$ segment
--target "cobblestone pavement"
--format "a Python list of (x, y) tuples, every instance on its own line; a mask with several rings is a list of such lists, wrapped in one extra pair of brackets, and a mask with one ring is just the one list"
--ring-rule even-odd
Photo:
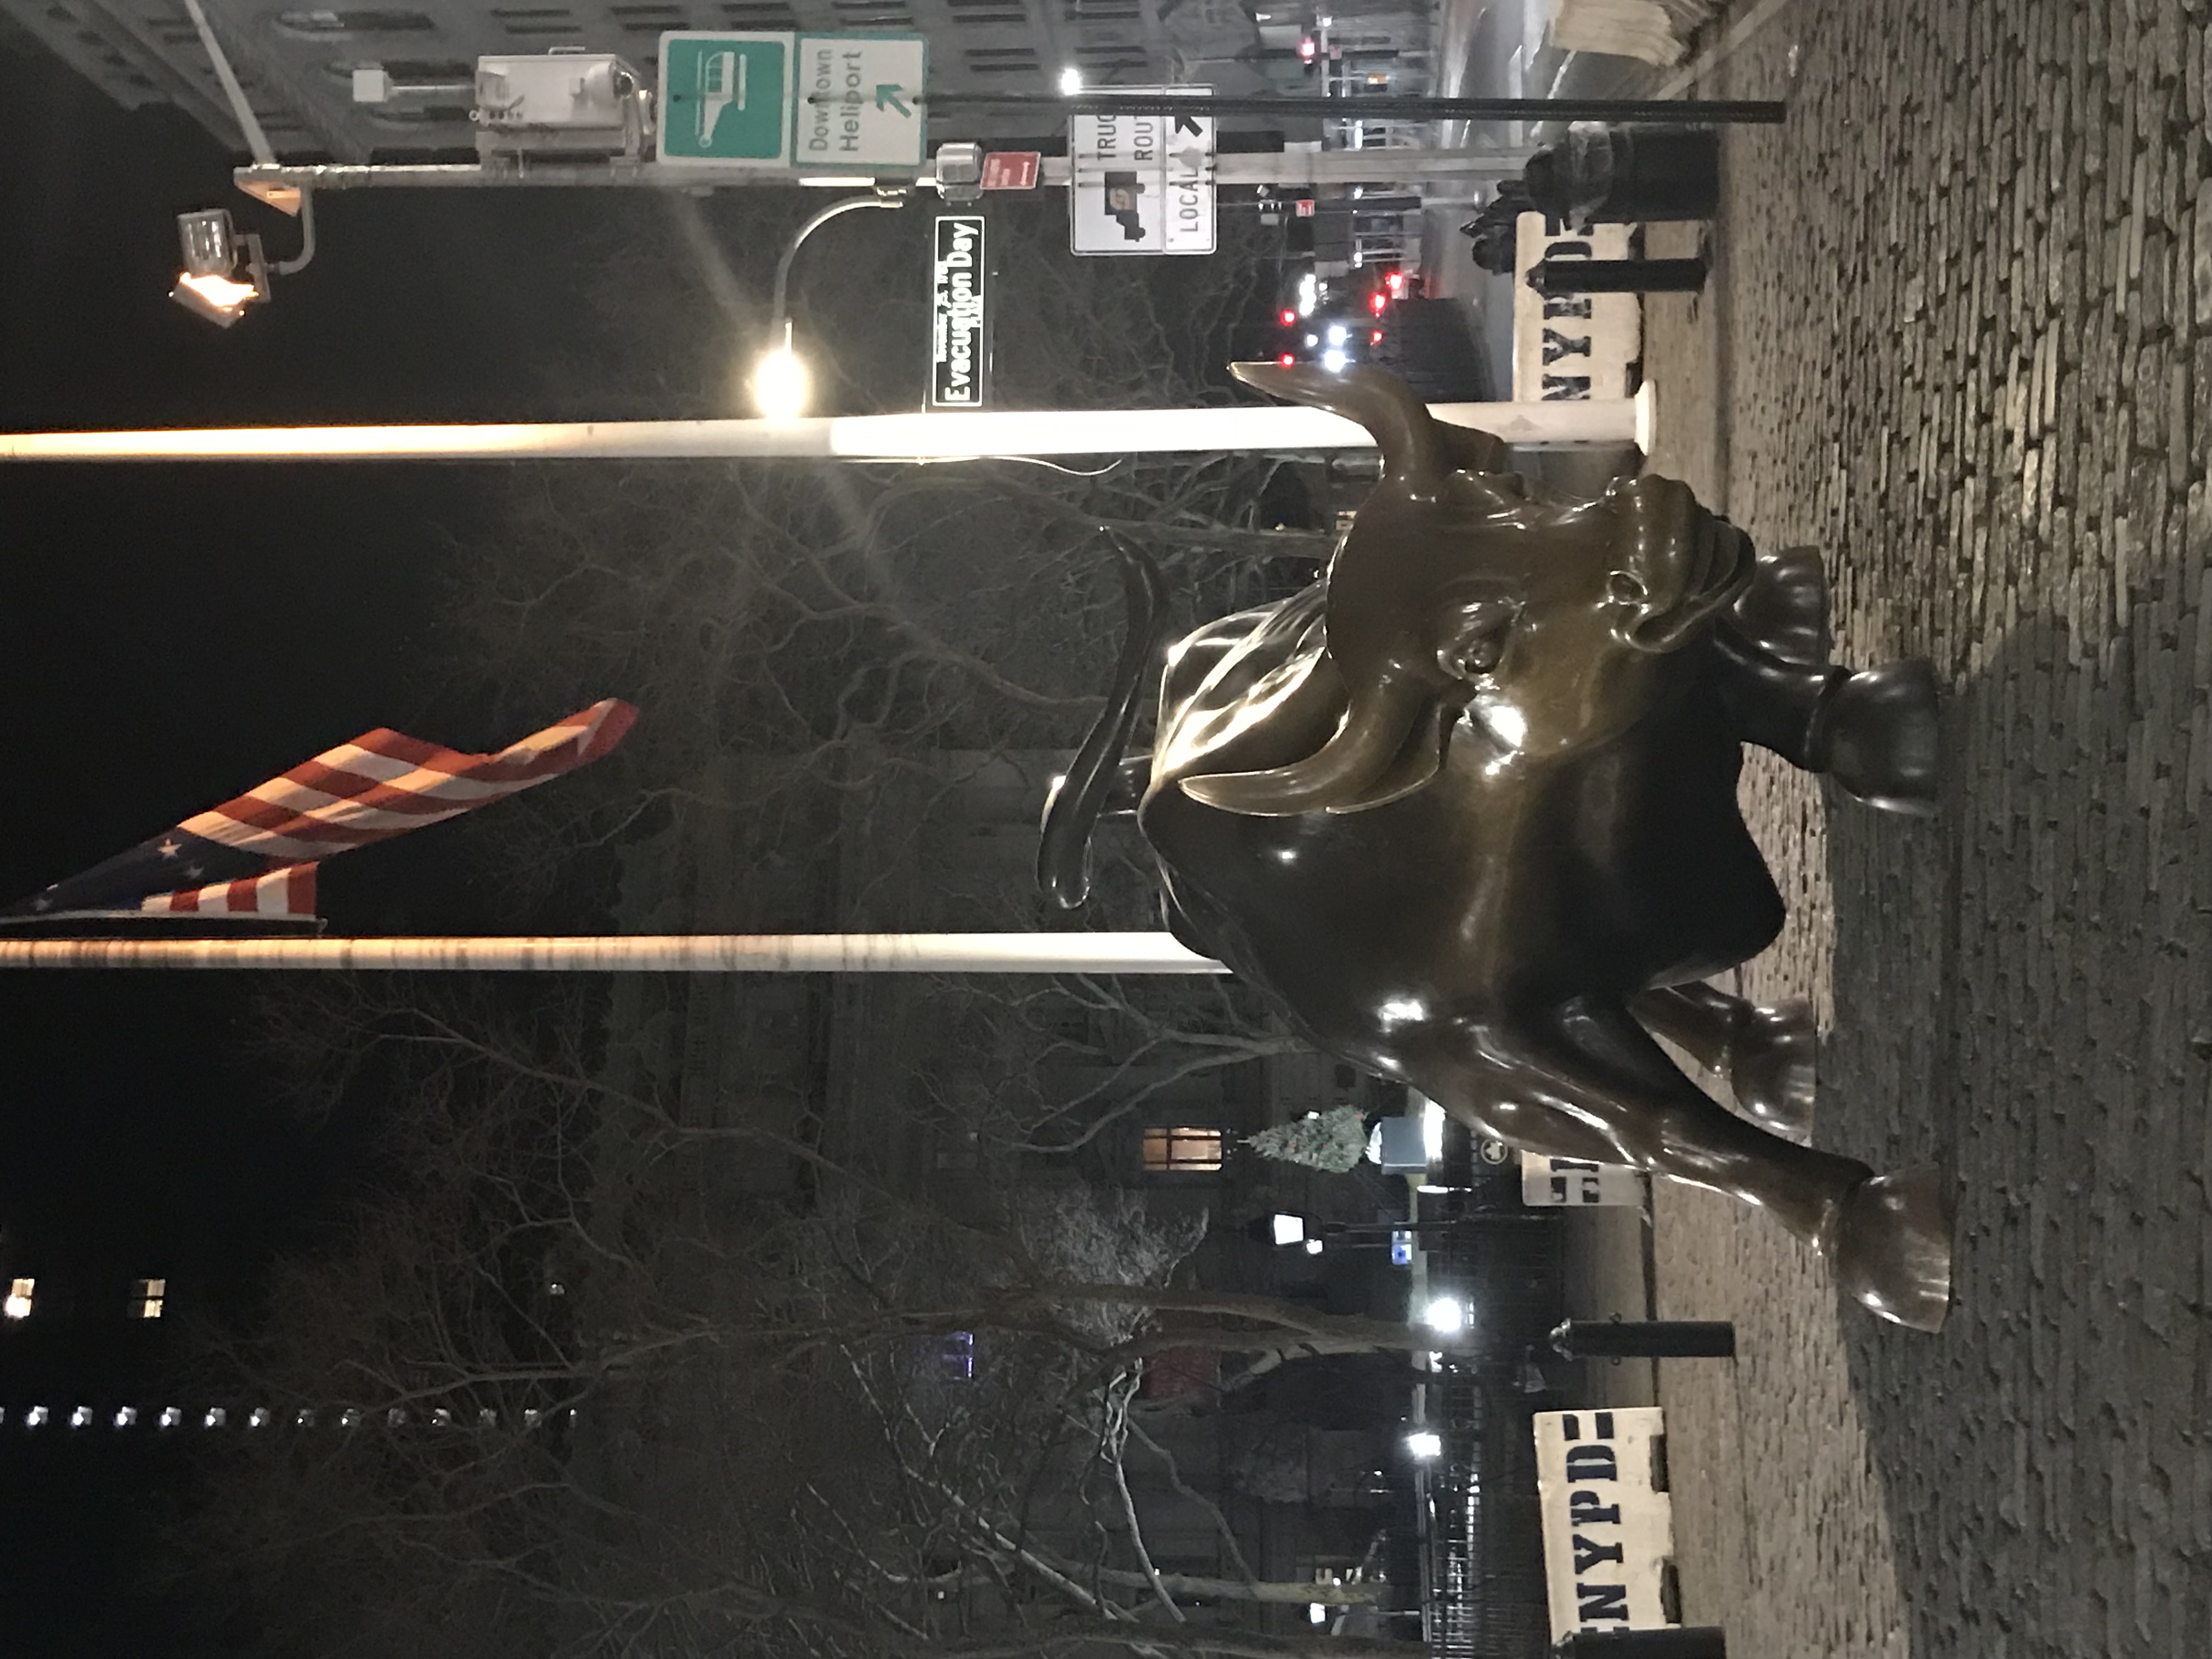
[(1822, 1014), (1820, 1141), (1884, 1166), (1940, 1159), (1960, 1183), (1957, 1308), (1940, 1338), (1891, 1330), (1841, 1308), (1807, 1252), (1729, 1202), (1668, 1188), (1656, 1200), (1661, 1312), (1737, 1321), (1741, 1361), (1665, 1367), (1687, 1614), (1723, 1623), (1743, 1655), (2181, 1655), (2212, 1652), (2212, 1328), (2207, 1310), (2212, 1121), (2212, 204), (2206, 106), (2212, 45), (2203, 0), (1972, 4), (1963, 0), (1796, 0), (1709, 90), (1792, 99), (1785, 128), (1732, 132), (1717, 286), (1700, 304), (1654, 303), (1650, 363), (1673, 411), (1659, 463), (1715, 491), (1764, 544), (1817, 543), (1838, 581), (1839, 657), (1932, 656), (1948, 680), (1945, 810), (1931, 823), (1868, 813), (1771, 766), (1753, 769), (1747, 795), (1796, 915), (1783, 945), (1746, 972), (1753, 990), (1811, 994)]

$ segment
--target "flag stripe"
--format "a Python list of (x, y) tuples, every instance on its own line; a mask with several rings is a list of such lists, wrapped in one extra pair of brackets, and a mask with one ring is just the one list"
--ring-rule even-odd
[(313, 917), (315, 908), (316, 866), (311, 863), (289, 866), (256, 878), (238, 880), (150, 896), (142, 902), (141, 911), (148, 913), (193, 913), (301, 917)]
[(629, 705), (609, 700), (491, 755), (465, 755), (380, 728), (185, 823), (182, 829), (228, 847), (282, 857), (307, 856), (365, 844), (431, 823), (558, 776), (604, 753), (627, 732), (635, 715)]

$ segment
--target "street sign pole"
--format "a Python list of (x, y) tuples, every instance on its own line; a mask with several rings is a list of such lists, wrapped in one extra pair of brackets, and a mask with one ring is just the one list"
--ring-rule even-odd
[(1786, 117), (1786, 106), (1779, 101), (1743, 100), (1615, 100), (1582, 98), (1491, 99), (1386, 94), (1351, 98), (1307, 95), (1187, 94), (1150, 88), (1123, 91), (1097, 90), (1072, 94), (964, 92), (932, 93), (927, 99), (933, 110), (1069, 116), (1189, 113), (1218, 118), (1225, 116), (1343, 120), (1477, 120), (1503, 122), (1596, 121), (1663, 125), (1779, 125)]

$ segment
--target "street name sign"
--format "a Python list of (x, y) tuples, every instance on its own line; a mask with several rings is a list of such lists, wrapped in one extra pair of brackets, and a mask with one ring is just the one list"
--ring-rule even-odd
[(927, 402), (933, 410), (981, 409), (987, 396), (989, 362), (989, 316), (985, 220), (981, 215), (939, 215), (935, 218), (932, 287), (932, 356)]
[(925, 88), (927, 84), (927, 41), (921, 34), (854, 33), (802, 34), (798, 39), (793, 161), (797, 167), (839, 170), (920, 167), (927, 155)]
[(793, 88), (796, 36), (788, 33), (720, 33), (675, 31), (659, 36), (659, 92), (657, 102), (657, 147), (659, 161), (674, 166), (787, 167), (791, 163)]
[[(1208, 115), (1083, 114), (1072, 118), (1069, 133), (1071, 249), (1079, 255), (1211, 254), (1217, 246), (1213, 168), (1216, 122)], [(1202, 96), (1212, 91), (1208, 87), (1133, 88), (1127, 91)]]

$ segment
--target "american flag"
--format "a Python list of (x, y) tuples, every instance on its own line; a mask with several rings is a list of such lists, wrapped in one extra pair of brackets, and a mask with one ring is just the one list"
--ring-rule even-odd
[(464, 754), (385, 728), (371, 731), (0, 913), (0, 923), (191, 915), (308, 924), (315, 921), (315, 873), (319, 860), (451, 817), (568, 773), (614, 749), (636, 719), (632, 705), (610, 698), (493, 754)]

